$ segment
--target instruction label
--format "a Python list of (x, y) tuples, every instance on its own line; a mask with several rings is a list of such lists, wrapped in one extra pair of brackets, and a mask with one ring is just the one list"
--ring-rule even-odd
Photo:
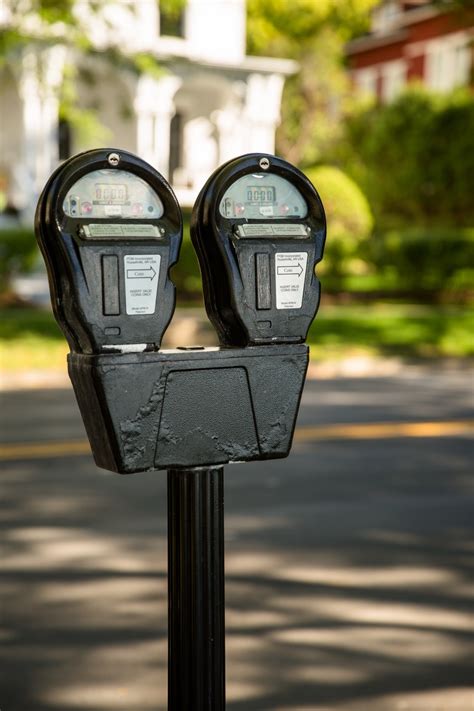
[(83, 226), (83, 233), (86, 238), (103, 238), (116, 237), (120, 238), (129, 237), (159, 237), (158, 227), (151, 224), (140, 224), (95, 223)]
[(276, 309), (294, 309), (301, 308), (303, 295), (308, 255), (307, 252), (292, 253), (284, 252), (275, 254), (275, 273), (276, 295)]
[(241, 238), (281, 237), (294, 237), (300, 239), (309, 237), (304, 225), (300, 224), (273, 224), (259, 223), (257, 224), (243, 224), (237, 226), (237, 236)]
[(151, 314), (155, 313), (157, 289), (159, 278), (161, 256), (157, 254), (149, 255), (137, 254), (135, 255), (124, 255), (124, 262), (125, 285), (126, 305), (126, 314), (133, 315)]

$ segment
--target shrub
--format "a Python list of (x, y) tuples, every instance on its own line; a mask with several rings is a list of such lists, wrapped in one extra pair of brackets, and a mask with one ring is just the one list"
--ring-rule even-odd
[(325, 275), (325, 285), (330, 288), (336, 286), (339, 279), (353, 271), (364, 269), (364, 265), (359, 258), (361, 243), (367, 240), (371, 232), (373, 224), (373, 218), (368, 201), (356, 183), (338, 168), (330, 166), (319, 166), (305, 171), (307, 176), (315, 186), (321, 197), (326, 213), (328, 228), (328, 235), (323, 262), (318, 272)]
[(36, 240), (32, 228), (24, 228), (16, 227), (6, 227), (0, 228), (0, 293), (8, 290), (11, 278), (14, 273), (31, 271), (38, 257), (38, 250)]
[(428, 230), (419, 229), (392, 231), (374, 237), (369, 247), (370, 259), (386, 286), (399, 291), (436, 291), (465, 290), (474, 287), (474, 229), (438, 229)]
[(190, 223), (191, 211), (188, 209), (183, 209), (183, 238), (178, 263), (172, 268), (171, 277), (176, 286), (178, 303), (202, 300), (202, 287), (200, 271), (197, 257), (190, 238)]
[(346, 156), (351, 172), (367, 194), (376, 218), (377, 226), (382, 229), (425, 225), (441, 227), (452, 225), (468, 227), (474, 225), (474, 202), (472, 198), (472, 176), (474, 172), (474, 96), (467, 90), (458, 90), (446, 95), (433, 94), (418, 86), (410, 86), (393, 102), (387, 105), (367, 108), (347, 121), (347, 129), (350, 148)]

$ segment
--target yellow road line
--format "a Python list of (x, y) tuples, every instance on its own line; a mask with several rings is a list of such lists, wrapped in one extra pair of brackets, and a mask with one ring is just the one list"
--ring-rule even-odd
[[(298, 443), (303, 442), (335, 440), (361, 440), (403, 438), (428, 438), (458, 436), (474, 434), (474, 420), (459, 420), (457, 421), (400, 422), (344, 424), (318, 425), (298, 428), (295, 432), (294, 441)], [(77, 440), (73, 441), (57, 441), (10, 443), (0, 445), (0, 461), (22, 460), (78, 456), (91, 453), (90, 446), (87, 440)]]
[(298, 428), (295, 432), (294, 441), (299, 442), (304, 442), (316, 440), (350, 439), (356, 440), (361, 439), (420, 438), (442, 437), (474, 434), (474, 421), (462, 420), (460, 421), (403, 422), (370, 423), (322, 425)]
[(0, 445), (0, 461), (11, 460), (34, 459), (51, 458), (64, 456), (67, 457), (87, 454), (91, 452), (90, 446), (88, 440), (79, 440), (81, 441), (29, 442)]

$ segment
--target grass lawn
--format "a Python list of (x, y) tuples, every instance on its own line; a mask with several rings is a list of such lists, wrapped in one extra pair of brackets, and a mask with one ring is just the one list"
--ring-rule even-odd
[(6, 371), (45, 370), (58, 370), (65, 369), (66, 363), (66, 356), (69, 350), (68, 344), (50, 312), (31, 308), (12, 308), (10, 309), (0, 309), (0, 367)]
[[(405, 304), (374, 303), (363, 305), (337, 306), (322, 305), (319, 315), (311, 327), (308, 340), (312, 347), (312, 356), (318, 359), (341, 359), (351, 355), (364, 353), (376, 356), (397, 356), (409, 358), (463, 357), (474, 355), (474, 307), (452, 306), (424, 306)], [(68, 347), (51, 314), (47, 311), (25, 308), (0, 309), (0, 364), (5, 371), (13, 371), (37, 369), (54, 370), (64, 370)]]
[(375, 302), (362, 305), (340, 306), (321, 306), (320, 312), (310, 328), (308, 340), (312, 347), (313, 358), (344, 358), (351, 352), (357, 351), (380, 356), (398, 356), (410, 358), (463, 357), (474, 355), (474, 307), (379, 303)]

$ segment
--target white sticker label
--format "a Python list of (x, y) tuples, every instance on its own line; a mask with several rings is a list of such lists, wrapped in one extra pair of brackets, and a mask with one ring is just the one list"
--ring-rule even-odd
[(119, 237), (159, 237), (158, 227), (151, 224), (132, 224), (128, 223), (124, 224), (112, 223), (93, 223), (88, 225), (83, 225), (83, 233), (86, 238), (98, 238)]
[(120, 205), (104, 205), (104, 212), (106, 216), (121, 216), (122, 212), (122, 206)]
[(262, 215), (266, 217), (270, 217), (274, 215), (274, 209), (273, 205), (264, 205), (266, 206), (261, 206), (259, 211), (261, 215)]
[(137, 254), (133, 255), (124, 255), (124, 262), (125, 283), (126, 305), (126, 314), (131, 315), (151, 314), (155, 313), (157, 288), (159, 276), (161, 256), (156, 254), (150, 255)]
[(275, 254), (276, 309), (294, 309), (301, 308), (303, 295), (308, 255), (307, 252), (292, 253), (284, 252)]
[(243, 238), (281, 237), (309, 238), (308, 232), (303, 224), (266, 224), (259, 223), (255, 224), (243, 224), (237, 226), (237, 236)]

